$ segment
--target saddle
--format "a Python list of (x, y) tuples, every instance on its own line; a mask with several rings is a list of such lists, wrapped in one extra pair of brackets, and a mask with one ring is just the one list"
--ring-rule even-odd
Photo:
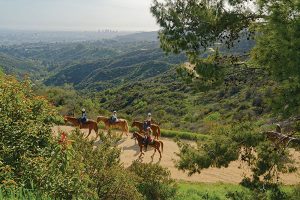
[(109, 124), (112, 125), (116, 124), (118, 121), (118, 119), (116, 118), (110, 117), (109, 120)]
[(82, 118), (78, 118), (78, 122), (81, 124), (86, 124), (89, 120), (88, 119), (84, 120)]
[(150, 145), (148, 144), (153, 144), (154, 138), (153, 140), (150, 136), (148, 137), (147, 138), (144, 142), (146, 143), (144, 144)]

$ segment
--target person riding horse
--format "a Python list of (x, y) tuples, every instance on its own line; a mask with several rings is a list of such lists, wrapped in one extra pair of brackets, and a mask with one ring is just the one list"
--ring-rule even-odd
[(117, 116), (117, 112), (115, 110), (112, 114), (111, 118), (110, 119), (110, 123), (112, 124), (117, 122), (118, 120)]
[(82, 114), (80, 118), (79, 119), (81, 125), (87, 122), (87, 115), (85, 110), (83, 107), (82, 112)]
[(150, 127), (151, 126), (147, 127), (146, 131), (145, 132), (143, 143), (145, 146), (145, 151), (147, 151), (147, 147), (151, 140), (151, 135), (152, 131)]
[(151, 126), (152, 117), (151, 119), (151, 113), (148, 113), (147, 119), (144, 121), (144, 127), (143, 125), (144, 131), (147, 131), (147, 128), (150, 128)]

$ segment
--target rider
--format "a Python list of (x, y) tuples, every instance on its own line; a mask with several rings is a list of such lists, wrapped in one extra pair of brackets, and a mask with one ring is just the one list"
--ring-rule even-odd
[(150, 127), (146, 127), (148, 128), (146, 129), (144, 138), (143, 142), (145, 145), (145, 151), (147, 151), (147, 146), (149, 143), (151, 139), (151, 135), (152, 131)]
[(113, 123), (117, 122), (118, 118), (117, 120), (117, 112), (115, 111), (113, 111), (110, 121), (112, 123)]
[(149, 126), (150, 129), (151, 128), (151, 124), (152, 118), (151, 117), (151, 113), (148, 113), (147, 119), (144, 121), (144, 126), (143, 127), (145, 132)]
[(82, 109), (82, 114), (80, 120), (81, 125), (87, 122), (87, 116), (86, 111), (83, 107)]

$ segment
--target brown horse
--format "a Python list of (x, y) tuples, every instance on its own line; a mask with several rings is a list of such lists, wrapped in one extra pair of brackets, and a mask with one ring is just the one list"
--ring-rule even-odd
[(65, 123), (69, 122), (73, 124), (73, 126), (79, 127), (81, 129), (89, 129), (89, 133), (88, 133), (87, 137), (90, 135), (92, 130), (94, 130), (98, 138), (98, 126), (96, 122), (92, 120), (88, 120), (88, 121), (82, 124), (83, 123), (80, 123), (79, 119), (74, 117), (68, 116), (64, 116), (64, 121)]
[[(150, 125), (152, 132), (153, 130), (153, 134), (155, 137), (155, 139), (158, 139), (160, 136), (161, 135), (160, 128), (159, 126), (155, 124), (151, 124), (151, 127)], [(132, 127), (136, 127), (140, 129), (139, 130), (140, 133), (144, 131), (144, 127), (142, 126), (144, 126), (143, 122), (137, 121), (133, 121), (132, 126)]]
[(127, 120), (123, 119), (117, 119), (119, 120), (113, 123), (110, 122), (110, 118), (102, 116), (98, 116), (97, 119), (98, 124), (101, 120), (105, 125), (105, 129), (108, 130), (111, 128), (117, 128), (121, 129), (122, 133), (126, 132), (125, 133), (127, 137), (128, 135), (129, 129), (128, 125)]
[[(154, 148), (154, 152), (152, 156), (151, 157), (153, 160), (154, 154), (156, 153), (156, 149), (158, 151), (160, 155), (160, 160), (162, 157), (161, 153), (162, 151), (163, 153), (163, 142), (159, 140), (154, 139), (151, 143), (148, 144), (148, 145), (153, 147)], [(138, 133), (139, 132), (134, 132), (132, 138), (132, 139), (135, 138), (138, 142), (138, 144), (140, 148), (140, 154), (139, 158), (141, 158), (143, 154), (144, 156), (143, 149), (144, 145), (143, 140), (144, 140), (144, 136)], [(161, 149), (161, 150), (160, 152), (160, 147)]]

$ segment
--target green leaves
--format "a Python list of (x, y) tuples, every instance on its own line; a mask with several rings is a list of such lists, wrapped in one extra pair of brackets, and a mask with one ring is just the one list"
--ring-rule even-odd
[[(219, 84), (233, 77), (237, 78), (242, 74), (246, 76), (252, 73), (257, 76), (268, 73), (272, 75), (269, 79), (273, 78), (280, 83), (284, 82), (285, 86), (291, 84), (290, 88), (284, 87), (287, 91), (279, 94), (283, 97), (287, 95), (291, 98), (294, 103), (288, 103), (288, 106), (299, 108), (298, 100), (300, 93), (295, 93), (299, 87), (295, 88), (294, 82), (300, 80), (300, 52), (299, 48), (300, 44), (300, 9), (298, 0), (274, 0), (270, 1), (262, 0), (251, 1), (245, 0), (234, 0), (228, 1), (230, 8), (224, 4), (227, 1), (181, 0), (169, 1), (171, 0), (160, 1), (154, 0), (151, 9), (152, 13), (161, 27), (159, 35), (162, 49), (167, 52), (177, 53), (184, 52), (189, 59), (190, 63), (195, 65), (195, 70), (200, 77), (197, 79), (189, 73), (183, 73), (184, 68), (178, 70), (181, 75), (185, 75), (187, 79), (194, 82), (200, 86), (213, 86)], [(218, 44), (231, 48), (235, 46), (242, 40), (247, 40), (254, 38), (256, 43), (251, 53), (250, 61), (244, 61), (250, 57), (246, 56), (238, 59), (230, 59), (231, 56), (236, 56), (233, 52), (227, 51), (226, 55), (220, 55), (217, 57), (206, 52), (207, 48), (214, 47)], [(283, 116), (288, 116), (299, 113), (297, 108), (292, 111), (287, 109), (288, 114)], [(263, 69), (263, 73), (252, 70), (256, 68)], [(249, 52), (237, 52), (237, 54), (247, 53)], [(288, 95), (288, 90), (292, 91)]]
[(175, 197), (176, 191), (176, 187), (174, 181), (169, 177), (171, 176), (170, 171), (162, 167), (158, 164), (153, 164), (141, 163), (135, 160), (129, 168), (129, 171), (136, 174), (140, 178), (139, 183), (137, 188), (146, 198), (150, 200), (155, 199), (159, 199), (163, 200), (172, 199)]
[(24, 180), (28, 179), (23, 175), (27, 173), (27, 158), (35, 158), (46, 155), (47, 149), (52, 144), (51, 137), (52, 133), (51, 128), (52, 122), (51, 117), (56, 116), (56, 113), (44, 98), (34, 96), (31, 90), (29, 80), (25, 80), (22, 82), (18, 82), (15, 78), (8, 76), (3, 76), (0, 81), (0, 129), (1, 134), (0, 137), (0, 144), (1, 142), (0, 153), (1, 157), (4, 164), (13, 168), (12, 173), (14, 178), (17, 182), (17, 184), (29, 184)]

